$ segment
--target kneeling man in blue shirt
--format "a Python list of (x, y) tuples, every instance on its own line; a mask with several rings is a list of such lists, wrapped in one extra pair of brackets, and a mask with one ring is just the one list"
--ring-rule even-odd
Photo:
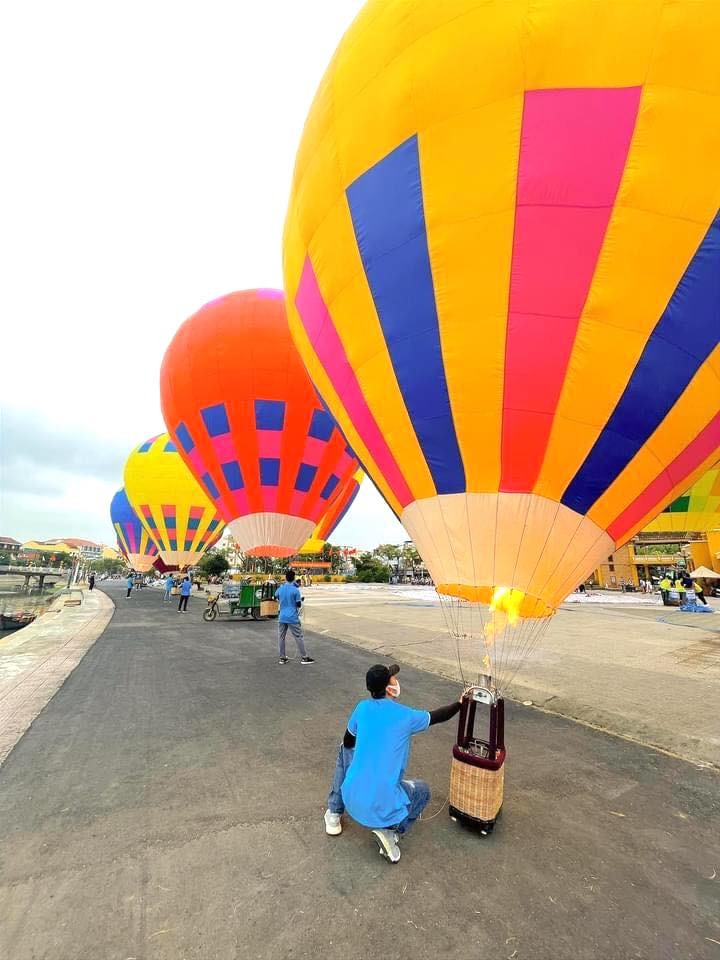
[(449, 720), (460, 711), (460, 701), (432, 711), (414, 709), (400, 704), (399, 665), (376, 664), (366, 672), (366, 685), (371, 698), (359, 702), (349, 718), (343, 741), (338, 754), (334, 779), (325, 816), (326, 833), (333, 835), (341, 834), (341, 815), (346, 810), (354, 820), (371, 829), (383, 854), (393, 863), (401, 859), (398, 838), (407, 832), (429, 802), (430, 791), (426, 781), (403, 779), (409, 758), (411, 737), (432, 725)]

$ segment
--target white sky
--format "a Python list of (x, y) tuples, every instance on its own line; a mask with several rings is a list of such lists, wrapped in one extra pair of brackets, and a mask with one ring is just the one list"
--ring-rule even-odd
[[(79, 0), (25, 0), (5, 5), (0, 26), (1, 125), (4, 147), (0, 157), (0, 300), (2, 311), (0, 386), (2, 406), (0, 533), (21, 539), (73, 536), (114, 542), (108, 512), (110, 497), (121, 484), (124, 458), (135, 444), (164, 429), (159, 406), (158, 372), (163, 352), (178, 325), (202, 304), (233, 289), (282, 285), (281, 237), (295, 152), (312, 95), (340, 37), (361, 5), (360, 0), (199, 0), (195, 2)], [(365, 547), (406, 539), (406, 534), (368, 481), (333, 540)]]

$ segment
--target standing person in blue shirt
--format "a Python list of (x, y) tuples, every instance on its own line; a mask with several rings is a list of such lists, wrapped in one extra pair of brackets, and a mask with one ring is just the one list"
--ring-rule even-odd
[(171, 573), (168, 573), (164, 582), (164, 597), (163, 602), (171, 603), (171, 596), (172, 590), (175, 584), (174, 579)]
[(313, 658), (307, 655), (299, 613), (302, 603), (302, 597), (299, 589), (295, 583), (295, 571), (287, 570), (285, 576), (286, 582), (277, 589), (275, 597), (279, 604), (278, 619), (278, 648), (279, 658), (278, 663), (282, 665), (287, 664), (288, 660), (286, 653), (286, 635), (289, 628), (298, 650), (301, 655), (301, 664), (311, 664), (315, 662)]
[(186, 613), (188, 600), (192, 587), (191, 579), (187, 576), (185, 576), (180, 587), (180, 597), (178, 609), (178, 612)]
[(344, 807), (353, 819), (372, 830), (382, 854), (395, 864), (400, 858), (398, 839), (408, 832), (430, 800), (430, 788), (424, 780), (404, 778), (409, 757), (411, 737), (432, 725), (449, 720), (460, 711), (460, 701), (429, 711), (410, 708), (397, 702), (400, 695), (399, 666), (376, 664), (367, 671), (366, 684), (372, 698), (358, 702), (349, 719), (337, 763), (335, 777), (325, 816), (326, 832), (334, 836), (342, 832), (340, 817)]
[(129, 599), (131, 596), (134, 584), (134, 575), (131, 570), (128, 575), (126, 580), (127, 592), (126, 599)]

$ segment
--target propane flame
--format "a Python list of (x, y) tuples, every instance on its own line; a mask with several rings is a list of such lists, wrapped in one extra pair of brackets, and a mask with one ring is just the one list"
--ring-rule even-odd
[(490, 605), (490, 609), (493, 613), (500, 611), (506, 615), (508, 624), (512, 626), (516, 624), (520, 618), (520, 609), (525, 596), (523, 592), (505, 587), (497, 587), (494, 591)]
[(498, 635), (502, 635), (506, 627), (514, 627), (520, 619), (520, 610), (525, 595), (520, 591), (505, 587), (497, 587), (494, 591), (489, 607), (492, 617), (483, 627), (484, 638), (487, 646), (491, 646), (495, 641)]

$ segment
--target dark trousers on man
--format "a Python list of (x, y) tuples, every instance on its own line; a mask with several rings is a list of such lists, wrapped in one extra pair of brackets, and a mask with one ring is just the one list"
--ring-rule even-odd
[(186, 595), (181, 595), (178, 608), (178, 611), (186, 611), (189, 597)]

